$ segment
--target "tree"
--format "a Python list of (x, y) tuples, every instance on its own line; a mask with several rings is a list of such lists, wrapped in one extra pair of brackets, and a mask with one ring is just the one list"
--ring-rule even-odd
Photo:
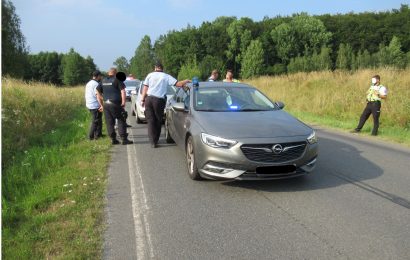
[(264, 53), (262, 45), (262, 43), (258, 39), (256, 40), (252, 40), (249, 46), (246, 50), (244, 54), (242, 59), (242, 63), (241, 76), (244, 78), (249, 78), (257, 76), (263, 74)]
[(9, 75), (13, 77), (23, 77), (27, 68), (28, 63), (27, 56), (28, 50), (26, 46), (25, 38), (20, 29), (20, 20), (18, 16), (15, 12), (15, 8), (11, 1), (7, 0), (3, 0), (2, 3), (2, 71), (3, 75)]
[(199, 65), (199, 68), (201, 72), (201, 78), (205, 80), (209, 77), (212, 70), (217, 69), (221, 74), (222, 76), (222, 71), (223, 73), (225, 69), (224, 66), (224, 62), (221, 58), (209, 55), (208, 55), (203, 58)]
[(194, 59), (188, 61), (186, 64), (182, 65), (180, 70), (178, 74), (178, 80), (191, 79), (194, 77), (199, 77), (201, 76), (201, 72), (199, 68), (195, 56)]
[(66, 85), (72, 86), (85, 83), (89, 77), (85, 64), (84, 58), (79, 54), (72, 48), (71, 48), (69, 52), (63, 56), (63, 83)]
[(303, 12), (302, 14), (294, 16), (289, 23), (283, 23), (271, 31), (271, 36), (276, 47), (277, 54), (284, 62), (288, 62), (290, 59), (302, 54), (307, 55), (311, 55), (315, 50), (318, 51), (323, 46), (327, 45), (331, 38), (332, 34), (326, 30), (326, 28), (322, 22), (318, 19), (310, 16)]
[(363, 51), (361, 50), (357, 53), (356, 58), (356, 68), (359, 69), (369, 68), (372, 67), (372, 61), (371, 56), (367, 49)]
[(37, 54), (32, 54), (28, 55), (28, 61), (29, 67), (26, 71), (25, 79), (38, 81), (50, 83), (57, 85), (62, 85), (61, 74), (61, 70), (62, 56), (55, 52), (41, 52)]
[(351, 70), (353, 52), (351, 47), (349, 44), (345, 44), (341, 43), (339, 47), (338, 54), (336, 62), (336, 67), (337, 69), (346, 70)]
[(377, 56), (378, 58), (378, 62), (379, 66), (390, 66), (398, 68), (404, 68), (406, 63), (405, 59), (405, 55), (403, 51), (401, 49), (401, 44), (399, 39), (395, 36), (394, 35), (388, 46), (385, 46), (381, 45)]
[(149, 36), (145, 35), (141, 41), (135, 52), (134, 56), (131, 58), (130, 62), (129, 73), (132, 73), (135, 77), (143, 79), (149, 73), (153, 70), (154, 61), (153, 48), (152, 50), (151, 40)]
[(130, 64), (129, 64), (127, 59), (123, 56), (122, 56), (118, 58), (113, 62), (114, 67), (115, 65), (117, 69), (117, 70), (125, 73), (128, 74), (130, 69)]
[(234, 74), (238, 71), (238, 65), (240, 65), (242, 56), (244, 54), (252, 39), (252, 35), (253, 21), (248, 18), (242, 18), (239, 20), (235, 20), (231, 23), (227, 29), (227, 34), (229, 35), (230, 41), (227, 47), (226, 54), (227, 58), (233, 65)]
[[(86, 77), (85, 80), (90, 79), (92, 77), (92, 73), (97, 69), (96, 63), (95, 65), (93, 58), (91, 56), (87, 56), (84, 61), (85, 70), (85, 74), (84, 77)], [(85, 76), (86, 74), (87, 76), (87, 77)]]

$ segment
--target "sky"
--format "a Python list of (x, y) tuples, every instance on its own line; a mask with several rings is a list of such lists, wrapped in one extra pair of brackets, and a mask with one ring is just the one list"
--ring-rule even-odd
[(21, 29), (25, 37), (31, 53), (37, 53), (41, 51), (54, 51), (65, 54), (72, 47), (84, 57), (90, 55), (100, 70), (108, 70), (119, 56), (123, 56), (130, 60), (144, 35), (149, 35), (153, 43), (161, 35), (171, 30), (181, 30), (189, 25), (198, 27), (205, 21), (212, 21), (221, 16), (248, 17), (255, 21), (260, 21), (266, 16), (270, 17), (291, 15), (295, 13), (306, 12), (311, 15), (356, 12), (375, 12), (399, 9), (401, 4), (410, 5), (410, 0), (280, 0), (257, 0), (251, 1), (229, 0), (96, 0), (11, 0), (16, 8), (16, 12), (21, 20)]

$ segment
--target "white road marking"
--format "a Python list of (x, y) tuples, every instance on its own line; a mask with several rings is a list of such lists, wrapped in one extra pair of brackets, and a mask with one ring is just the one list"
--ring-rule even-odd
[(148, 208), (147, 198), (144, 187), (140, 169), (138, 163), (136, 150), (135, 145), (127, 145), (128, 164), (129, 168), (130, 185), (130, 189), (132, 204), (132, 210), (134, 222), (136, 242), (136, 253), (138, 259), (154, 258), (154, 252), (151, 239), (150, 230), (148, 219), (149, 207)]

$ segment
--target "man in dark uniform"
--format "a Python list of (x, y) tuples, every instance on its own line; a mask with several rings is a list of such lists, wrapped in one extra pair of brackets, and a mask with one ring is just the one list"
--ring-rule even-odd
[(124, 83), (116, 78), (117, 71), (115, 68), (111, 68), (108, 72), (108, 77), (103, 79), (101, 85), (97, 86), (98, 95), (102, 95), (104, 101), (103, 108), (105, 116), (107, 131), (112, 140), (112, 144), (120, 144), (116, 137), (115, 126), (115, 119), (117, 119), (118, 125), (118, 132), (122, 141), (122, 145), (132, 144), (132, 141), (128, 140), (126, 130), (126, 119), (124, 115), (125, 110), (124, 109), (126, 101), (125, 87)]
[(184, 86), (191, 81), (189, 80), (179, 81), (170, 75), (163, 72), (163, 66), (159, 61), (155, 65), (154, 72), (149, 73), (146, 78), (144, 82), (144, 88), (142, 94), (141, 100), (142, 106), (145, 106), (145, 115), (147, 120), (148, 126), (148, 134), (152, 148), (156, 148), (158, 143), (161, 131), (162, 123), (166, 101), (166, 97), (167, 87), (170, 85), (180, 87)]

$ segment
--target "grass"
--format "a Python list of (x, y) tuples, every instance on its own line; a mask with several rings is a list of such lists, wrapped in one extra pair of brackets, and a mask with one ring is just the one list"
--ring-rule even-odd
[(106, 181), (106, 171), (109, 160), (110, 144), (108, 140), (88, 141), (86, 137), (89, 123), (89, 114), (83, 103), (84, 87), (63, 88), (42, 84), (30, 84), (10, 79), (3, 79), (2, 86), (2, 233), (2, 259), (100, 258), (102, 251), (103, 212)]
[[(353, 130), (357, 125), (361, 114), (366, 104), (366, 92), (370, 84), (371, 77), (376, 74), (381, 75), (381, 81), (388, 89), (388, 99), (382, 103), (379, 132), (378, 138), (410, 145), (410, 69), (402, 70), (380, 69), (378, 70), (362, 70), (352, 73), (340, 71), (331, 72), (331, 71), (324, 72), (302, 73), (272, 77), (262, 77), (246, 81), (250, 84), (254, 85), (273, 100), (280, 100), (286, 104), (285, 110), (306, 122), (344, 130)], [(363, 135), (370, 135), (373, 124), (371, 116), (362, 130)]]

